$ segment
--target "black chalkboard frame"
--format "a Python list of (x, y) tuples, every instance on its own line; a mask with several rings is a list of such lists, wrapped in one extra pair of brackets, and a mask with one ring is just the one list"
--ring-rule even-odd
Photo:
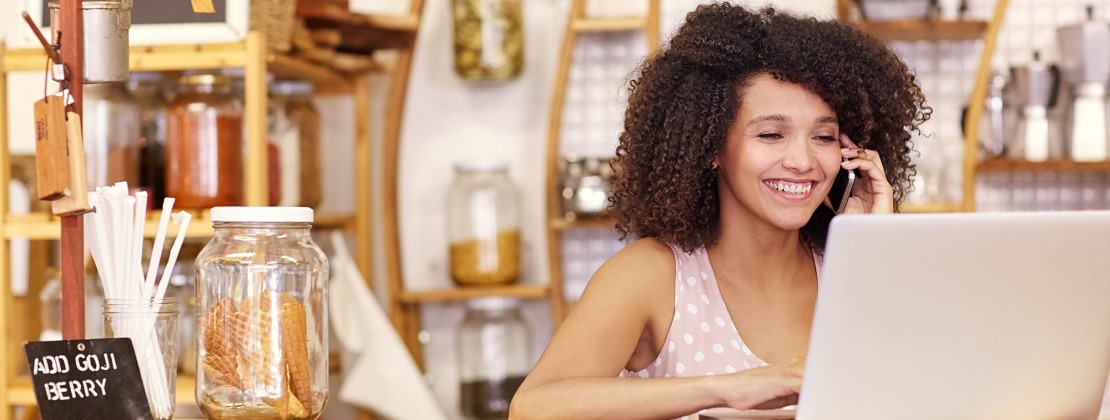
[[(249, 14), (250, 0), (214, 0), (215, 14), (192, 14), (190, 0), (132, 0), (132, 23), (129, 34), (131, 46), (180, 45), (198, 45), (242, 42), (245, 38), (249, 29)], [(40, 27), (44, 28), (44, 33), (49, 33), (49, 10), (47, 4), (53, 0), (24, 0), (24, 7)], [(35, 48), (38, 44), (34, 35), (27, 27), (22, 26), (13, 46), (19, 48)]]

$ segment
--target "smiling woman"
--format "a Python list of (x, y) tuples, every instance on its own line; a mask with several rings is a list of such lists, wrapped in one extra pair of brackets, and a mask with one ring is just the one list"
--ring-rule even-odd
[(646, 60), (633, 87), (614, 165), (618, 169), (610, 209), (624, 238), (637, 238), (597, 270), (574, 311), (567, 317), (511, 403), (511, 415), (526, 418), (674, 418), (712, 407), (775, 408), (795, 403), (800, 388), (827, 229), (834, 214), (826, 199), (840, 171), (859, 171), (844, 213), (893, 213), (907, 191), (913, 172), (910, 135), (931, 114), (912, 73), (882, 42), (839, 23), (786, 15), (767, 8), (759, 13), (726, 3), (701, 6), (691, 13), (666, 48)]

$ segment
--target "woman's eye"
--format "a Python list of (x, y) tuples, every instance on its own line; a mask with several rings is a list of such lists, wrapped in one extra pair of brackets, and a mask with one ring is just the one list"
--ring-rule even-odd
[(776, 132), (767, 132), (765, 133), (761, 133), (757, 136), (762, 139), (780, 139), (784, 137), (780, 134)]
[(815, 136), (816, 139), (822, 142), (827, 143), (832, 143), (836, 141), (836, 138), (833, 136)]

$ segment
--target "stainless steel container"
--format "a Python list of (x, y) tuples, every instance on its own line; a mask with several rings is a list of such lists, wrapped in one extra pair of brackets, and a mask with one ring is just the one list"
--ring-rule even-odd
[[(118, 0), (114, 1), (82, 1), (84, 28), (84, 45), (85, 57), (83, 81), (90, 84), (101, 83), (124, 82), (128, 80), (129, 68), (129, 30), (131, 22), (131, 0)], [(53, 2), (49, 4), (50, 10), (52, 39), (56, 45), (59, 41), (61, 24), (59, 3)]]
[(1108, 133), (1106, 119), (1106, 85), (1110, 75), (1110, 28), (1105, 21), (1094, 20), (1093, 7), (1087, 6), (1087, 20), (1073, 25), (1062, 27), (1057, 30), (1057, 38), (1060, 48), (1062, 73), (1071, 89), (1071, 100), (1068, 106), (1068, 133), (1071, 159), (1078, 161), (1102, 161), (1108, 158)]
[(1035, 53), (1034, 60), (1026, 65), (1011, 68), (1011, 73), (1017, 96), (1017, 105), (1022, 111), (1022, 120), (1019, 130), (1019, 147), (1023, 147), (1024, 159), (1030, 161), (1045, 161), (1050, 157), (1051, 130), (1047, 112), (1054, 105), (1058, 86), (1058, 71), (1056, 67), (1040, 60), (1039, 54)]

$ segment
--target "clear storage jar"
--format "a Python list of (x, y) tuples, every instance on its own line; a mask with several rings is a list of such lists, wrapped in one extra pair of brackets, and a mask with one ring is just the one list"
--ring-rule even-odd
[(84, 97), (83, 132), (88, 188), (111, 185), (117, 182), (127, 182), (131, 185), (138, 185), (140, 164), (141, 112), (139, 104), (129, 92), (124, 83), (87, 84)]
[(165, 197), (165, 167), (166, 113), (168, 104), (164, 96), (163, 84), (164, 80), (160, 72), (134, 72), (128, 82), (129, 90), (140, 107), (140, 125), (138, 186), (147, 189), (150, 195), (149, 203), (161, 203)]
[(105, 338), (130, 338), (138, 361), (142, 383), (147, 395), (153, 418), (159, 420), (172, 418), (175, 407), (175, 393), (178, 356), (178, 310), (176, 300), (172, 298), (156, 299), (105, 299), (103, 305)]
[(312, 240), (309, 233), (313, 217), (312, 209), (300, 207), (215, 207), (211, 212), (215, 235), (196, 258), (197, 385), (196, 400), (206, 418), (235, 419), (314, 419), (319, 417), (328, 399), (327, 280), (328, 265), (324, 254)]
[(241, 205), (243, 197), (243, 107), (241, 102), (232, 95), (232, 86), (228, 77), (207, 74), (185, 75), (180, 80), (180, 91), (174, 102), (169, 105), (167, 111), (166, 154), (166, 195), (175, 198), (177, 207), (199, 209), (220, 206)]
[(508, 164), (504, 162), (478, 161), (456, 162), (455, 177), (448, 193), (448, 230), (450, 246), (449, 256), (451, 277), (458, 285), (492, 285), (516, 282), (520, 277), (521, 247), (519, 193), (508, 175)]
[(510, 298), (493, 297), (468, 301), (467, 312), (459, 333), (460, 365), (460, 407), (464, 416), (470, 419), (506, 419), (511, 399), (525, 378), (531, 367), (531, 358), (529, 348), (529, 329), (521, 314), (518, 301)]
[(524, 65), (522, 19), (522, 0), (453, 0), (453, 9), (455, 60), (455, 72), (464, 79), (471, 81), (502, 81), (512, 79), (520, 75)]

